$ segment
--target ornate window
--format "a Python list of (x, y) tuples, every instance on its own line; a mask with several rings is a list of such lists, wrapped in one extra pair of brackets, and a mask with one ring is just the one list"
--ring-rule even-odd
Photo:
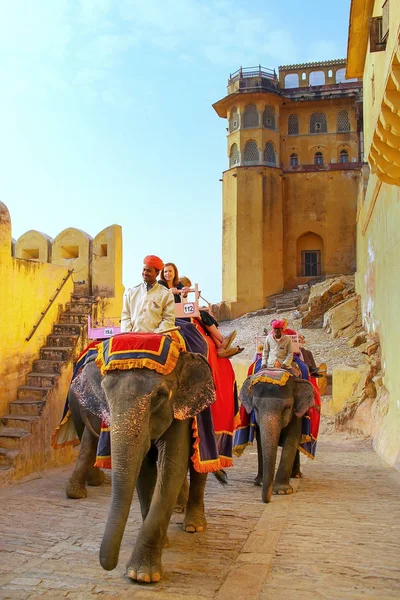
[(251, 104), (246, 106), (244, 114), (244, 128), (251, 128), (258, 127), (259, 125), (259, 116), (256, 105), (255, 104)]
[(314, 134), (321, 133), (327, 133), (327, 125), (326, 114), (319, 112), (313, 112), (310, 117), (310, 133)]
[(285, 75), (284, 82), (284, 86), (286, 89), (299, 87), (299, 75), (296, 73), (293, 73)]
[(276, 165), (276, 156), (274, 147), (272, 143), (273, 142), (267, 142), (265, 146), (264, 153), (264, 162), (271, 165)]
[(325, 72), (323, 71), (314, 71), (309, 74), (309, 85), (312, 86), (320, 86), (325, 84)]
[(349, 158), (348, 151), (345, 149), (344, 149), (340, 151), (340, 163), (347, 163), (349, 162)]
[(257, 145), (255, 141), (251, 140), (246, 143), (244, 151), (244, 164), (247, 165), (251, 165), (258, 164), (259, 162), (259, 153)]
[(314, 164), (319, 165), (323, 165), (324, 163), (323, 153), (321, 152), (316, 152), (314, 156)]
[(231, 147), (229, 159), (229, 167), (231, 168), (239, 165), (240, 159), (239, 155), (239, 151), (236, 143), (234, 143)]
[(229, 132), (231, 132), (236, 131), (239, 127), (239, 115), (236, 107), (233, 107), (230, 114), (229, 123)]
[(292, 153), (290, 156), (290, 166), (298, 166), (299, 164), (298, 155), (296, 153)]
[(263, 117), (263, 124), (265, 128), (270, 129), (275, 129), (275, 110), (273, 106), (271, 106), (267, 105), (264, 110)]
[(340, 132), (349, 132), (350, 130), (350, 122), (347, 110), (342, 109), (338, 111), (337, 118), (337, 131)]
[(299, 133), (299, 118), (297, 114), (290, 114), (288, 118), (288, 135), (298, 135)]

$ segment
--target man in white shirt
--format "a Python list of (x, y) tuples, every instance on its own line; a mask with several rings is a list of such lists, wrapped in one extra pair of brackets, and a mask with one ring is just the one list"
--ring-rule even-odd
[(284, 323), (280, 320), (276, 320), (272, 322), (273, 332), (268, 335), (265, 341), (262, 356), (262, 363), (261, 368), (266, 368), (266, 367), (291, 369), (293, 358), (292, 341), (290, 337), (283, 334)]
[(143, 283), (128, 290), (124, 298), (121, 320), (121, 332), (152, 332), (157, 333), (174, 327), (175, 323), (175, 307), (174, 296), (169, 290), (162, 286), (156, 281), (160, 270), (164, 267), (162, 260), (158, 256), (150, 255), (144, 258), (142, 271)]

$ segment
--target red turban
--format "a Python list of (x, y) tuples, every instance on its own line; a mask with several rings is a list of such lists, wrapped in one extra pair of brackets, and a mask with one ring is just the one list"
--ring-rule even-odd
[(285, 327), (285, 325), (283, 321), (281, 320), (274, 320), (271, 325), (273, 329), (284, 329)]
[(164, 264), (162, 260), (153, 254), (149, 254), (149, 255), (144, 257), (143, 262), (143, 264), (147, 266), (148, 267), (153, 267), (159, 271), (164, 268)]

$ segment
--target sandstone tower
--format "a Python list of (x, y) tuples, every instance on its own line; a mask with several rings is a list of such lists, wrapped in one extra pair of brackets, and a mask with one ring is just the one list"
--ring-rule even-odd
[(240, 69), (229, 77), (227, 96), (213, 105), (218, 115), (228, 121), (227, 133), (229, 168), (223, 174), (223, 298), (230, 306), (233, 317), (265, 306), (267, 297), (324, 275), (355, 272), (355, 231), (357, 196), (363, 164), (362, 133), (362, 89), (359, 80), (345, 80), (346, 60), (329, 61), (279, 67), (279, 77), (275, 71), (260, 67)]

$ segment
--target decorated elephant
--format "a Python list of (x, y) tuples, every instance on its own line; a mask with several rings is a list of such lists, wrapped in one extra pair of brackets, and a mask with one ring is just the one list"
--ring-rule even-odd
[[(161, 556), (168, 525), (180, 490), (186, 478), (192, 442), (192, 418), (215, 401), (215, 390), (210, 366), (202, 355), (182, 351), (177, 360), (176, 365), (169, 374), (161, 374), (149, 368), (132, 368), (128, 370), (112, 370), (102, 377), (95, 363), (90, 361), (72, 382), (69, 397), (74, 424), (81, 438), (81, 451), (67, 487), (67, 496), (75, 498), (86, 495), (85, 482), (99, 484), (102, 478), (93, 466), (96, 455), (100, 419), (110, 418), (112, 472), (112, 501), (100, 552), (100, 562), (104, 569), (111, 570), (117, 566), (120, 546), (136, 485), (143, 518), (143, 522), (131, 557), (127, 565), (127, 576), (141, 582), (158, 582), (161, 577)], [(206, 475), (197, 473), (191, 484), (184, 526), (187, 531), (201, 531), (205, 522), (203, 500)]]
[[(314, 403), (314, 391), (312, 385), (308, 381), (296, 378), (283, 371), (277, 371), (273, 374), (261, 371), (245, 379), (240, 394), (240, 401), (249, 415), (254, 410), (255, 419), (259, 430), (259, 474), (262, 474), (262, 500), (266, 503), (270, 502), (272, 493), (281, 494), (294, 492), (290, 482), (298, 447), (300, 443), (302, 430), (302, 418)], [(274, 482), (275, 465), (278, 445), (282, 445), (282, 456)]]

